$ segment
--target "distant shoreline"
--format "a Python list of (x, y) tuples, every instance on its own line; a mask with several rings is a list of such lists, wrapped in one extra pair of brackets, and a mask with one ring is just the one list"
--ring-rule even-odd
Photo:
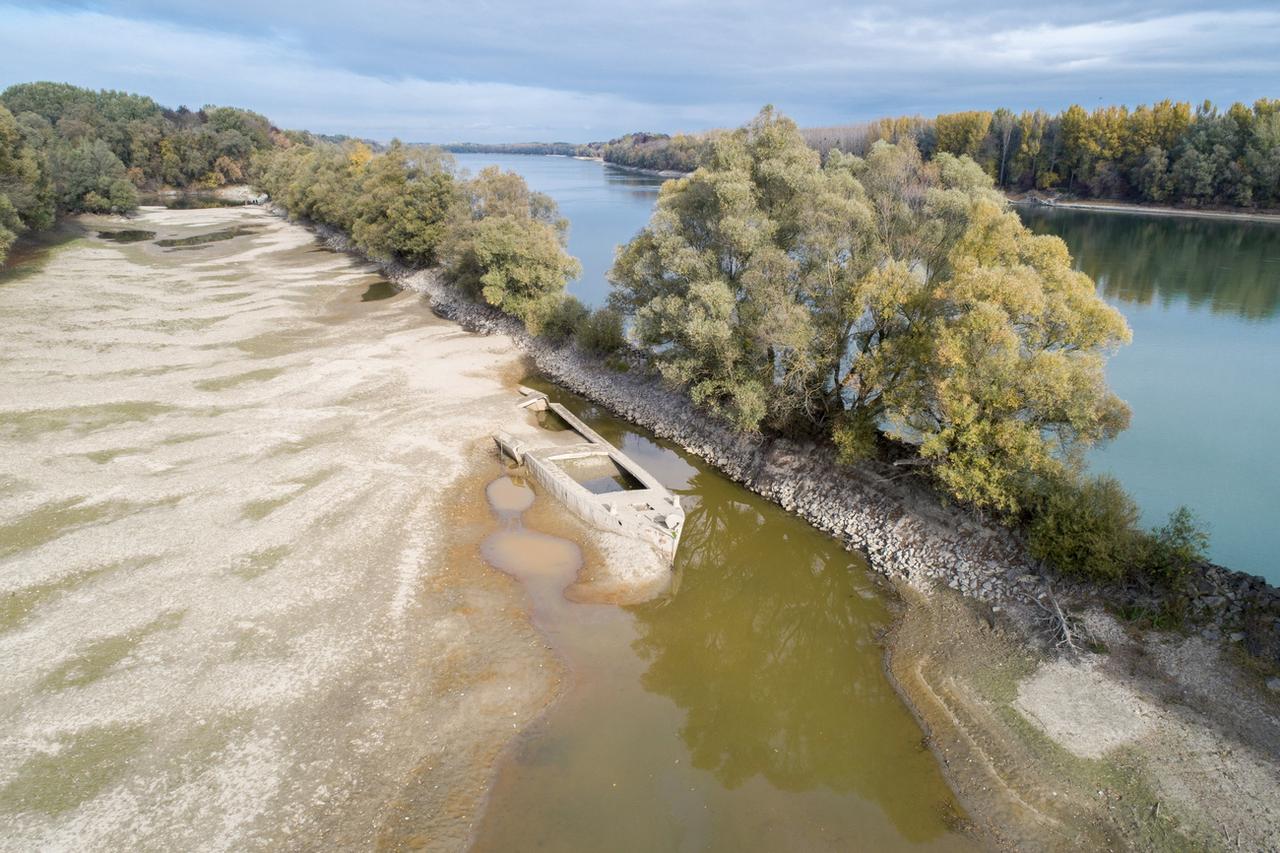
[(1280, 211), (1241, 211), (1183, 208), (1135, 203), (1103, 201), (1055, 201), (1009, 194), (1008, 198), (1011, 204), (1019, 206), (1079, 210), (1098, 212), (1212, 219), (1274, 223), (1280, 223)]

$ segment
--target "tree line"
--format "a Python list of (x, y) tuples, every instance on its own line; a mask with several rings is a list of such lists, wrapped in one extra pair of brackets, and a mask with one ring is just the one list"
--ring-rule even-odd
[(129, 212), (137, 206), (139, 190), (169, 186), (181, 188), (209, 188), (245, 180), (252, 154), (270, 147), (284, 136), (262, 116), (246, 110), (209, 106), (199, 110), (164, 108), (148, 97), (116, 91), (96, 91), (59, 83), (39, 82), (12, 86), (0, 93), (0, 264), (18, 234), (50, 228), (59, 214), (85, 212)]
[(299, 138), (258, 154), (253, 163), (253, 181), (293, 216), (336, 227), (348, 235), (357, 248), (371, 257), (426, 267), (441, 266), (447, 281), (468, 295), (518, 318), (531, 332), (559, 344), (574, 338), (585, 348), (606, 356), (623, 344), (621, 319), (609, 308), (591, 312), (565, 290), (566, 283), (580, 274), (580, 265), (566, 250), (568, 225), (550, 196), (530, 190), (521, 175), (491, 166), (472, 176), (457, 173), (450, 155), (439, 148), (393, 142), (380, 154), (361, 142), (330, 144)]
[(711, 134), (677, 134), (633, 133), (606, 142), (593, 144), (601, 158), (606, 162), (628, 167), (658, 171), (693, 172), (709, 154)]
[(878, 140), (861, 156), (833, 149), (823, 162), (793, 122), (767, 108), (745, 127), (714, 137), (701, 167), (689, 177), (666, 182), (649, 225), (621, 250), (611, 271), (613, 308), (632, 318), (634, 338), (667, 381), (686, 389), (694, 401), (742, 431), (815, 438), (845, 462), (878, 457), (925, 474), (951, 499), (1027, 529), (1032, 552), (1064, 570), (1115, 579), (1134, 571), (1163, 576), (1185, 569), (1203, 550), (1202, 534), (1183, 512), (1155, 535), (1138, 529), (1135, 504), (1113, 480), (1085, 477), (1082, 453), (1128, 426), (1129, 410), (1105, 385), (1104, 359), (1131, 338), (1124, 318), (1097, 295), (1093, 280), (1077, 270), (1060, 238), (1032, 233), (1009, 208), (987, 168), (968, 154), (937, 151), (927, 160), (913, 139)]
[(544, 155), (573, 156), (595, 156), (590, 144), (585, 145), (563, 142), (528, 142), (524, 143), (450, 143), (438, 147), (450, 153)]
[(1060, 191), (1088, 198), (1194, 206), (1269, 208), (1280, 206), (1280, 99), (1260, 99), (1250, 106), (1237, 102), (1224, 111), (1207, 101), (1198, 106), (1166, 100), (1146, 107), (1107, 106), (1088, 111), (1076, 104), (1054, 115), (1041, 110), (1016, 113), (1007, 109), (941, 114), (930, 120), (919, 117), (888, 118), (859, 125), (806, 130), (807, 141), (825, 154), (833, 149), (862, 155), (877, 141), (899, 142), (910, 139), (927, 159), (937, 153), (968, 156), (980, 164), (1000, 188), (1013, 191)]
[[(865, 156), (876, 142), (911, 142), (927, 161), (939, 154), (970, 157), (993, 179), (995, 187), (1012, 192), (1060, 192), (1086, 198), (1203, 207), (1280, 208), (1280, 99), (1260, 99), (1250, 106), (1237, 102), (1224, 111), (1207, 101), (1198, 106), (1166, 100), (1146, 107), (1109, 106), (1088, 111), (1076, 104), (1054, 115), (1042, 110), (1016, 112), (1006, 109), (941, 114), (932, 118), (905, 116), (847, 125), (801, 129), (804, 141), (825, 159), (832, 151)], [(692, 171), (708, 156), (717, 130), (697, 135), (631, 134), (607, 143), (590, 144), (607, 161), (659, 170)]]
[(588, 157), (623, 166), (659, 171), (691, 172), (696, 169), (708, 150), (708, 134), (669, 134), (636, 132), (613, 139), (579, 144), (560, 142), (494, 143), (451, 143), (440, 147), (451, 153), (483, 153)]

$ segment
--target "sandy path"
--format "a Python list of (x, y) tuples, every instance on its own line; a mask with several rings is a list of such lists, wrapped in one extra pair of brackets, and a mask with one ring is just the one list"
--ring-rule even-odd
[(493, 758), (550, 696), (552, 659), (522, 615), (520, 589), (447, 540), (449, 494), (486, 453), (488, 435), (510, 410), (505, 379), (519, 369), (504, 339), (475, 337), (433, 317), (412, 294), (363, 303), (359, 296), (379, 279), (347, 257), (319, 249), (309, 233), (254, 208), (147, 212), (103, 227), (154, 230), (163, 239), (247, 226), (253, 232), (188, 250), (80, 239), (58, 250), (41, 269), (0, 282), (0, 686), (0, 849), (229, 849), (372, 845), (396, 816), (403, 785), (431, 783), (434, 808), (417, 812), (415, 840), (446, 849), (463, 844)]

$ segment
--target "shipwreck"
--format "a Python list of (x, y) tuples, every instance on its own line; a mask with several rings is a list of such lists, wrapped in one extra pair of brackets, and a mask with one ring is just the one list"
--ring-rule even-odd
[(503, 430), (493, 435), (500, 452), (527, 470), (529, 477), (584, 521), (604, 531), (637, 540), (650, 546), (669, 567), (674, 561), (686, 517), (678, 498), (631, 458), (603, 438), (562, 405), (550, 401), (546, 394), (521, 387), (523, 398), (517, 405), (540, 425), (538, 430), (521, 429), (519, 436)]

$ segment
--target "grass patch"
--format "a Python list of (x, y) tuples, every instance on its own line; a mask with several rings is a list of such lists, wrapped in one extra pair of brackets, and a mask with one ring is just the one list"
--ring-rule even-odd
[(175, 628), (182, 620), (185, 611), (175, 611), (163, 615), (134, 631), (93, 641), (83, 646), (76, 655), (59, 666), (42, 681), (41, 689), (55, 691), (89, 684), (100, 679), (131, 654), (150, 636), (158, 632)]
[(34, 755), (21, 765), (12, 779), (0, 789), (0, 811), (11, 813), (35, 812), (53, 816), (65, 813), (90, 800), (108, 788), (127, 768), (130, 762), (147, 742), (141, 727), (116, 725), (92, 728), (61, 738), (56, 749)]
[(53, 580), (0, 594), (0, 633), (11, 631), (26, 623), (39, 608), (61, 596), (77, 589), (106, 574), (122, 568), (140, 568), (158, 560), (156, 556), (146, 556), (117, 562), (76, 572)]
[(316, 487), (335, 474), (339, 469), (334, 467), (319, 470), (304, 477), (289, 481), (283, 485), (291, 485), (297, 487), (281, 497), (262, 499), (245, 504), (242, 508), (242, 518), (259, 522), (275, 511)]
[(204, 380), (196, 383), (195, 387), (199, 390), (213, 392), (235, 388), (245, 384), (267, 381), (285, 372), (285, 368), (264, 368), (230, 376)]
[(141, 422), (177, 410), (176, 407), (145, 401), (125, 402), (6, 413), (2, 433), (12, 439), (20, 440), (33, 438), (50, 432), (69, 431), (84, 434), (123, 424)]
[(119, 504), (112, 502), (87, 504), (85, 497), (75, 497), (46, 504), (0, 527), (0, 559), (44, 545), (66, 533), (104, 519), (118, 510)]
[(270, 548), (261, 549), (250, 554), (236, 558), (231, 573), (245, 580), (252, 580), (275, 568), (289, 554), (291, 549), (287, 546), (282, 545)]

